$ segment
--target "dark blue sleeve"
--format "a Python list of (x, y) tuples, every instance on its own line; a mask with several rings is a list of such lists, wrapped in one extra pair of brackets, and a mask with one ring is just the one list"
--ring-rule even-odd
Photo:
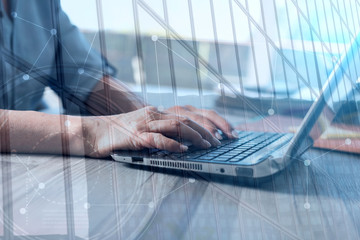
[[(62, 83), (67, 91), (71, 92), (74, 97), (78, 100), (85, 102), (95, 86), (105, 75), (115, 76), (116, 72), (115, 69), (107, 63), (107, 62), (97, 51), (93, 50), (90, 44), (76, 26), (71, 23), (68, 17), (59, 4), (57, 10), (58, 18), (54, 20), (56, 23), (56, 32), (58, 40), (56, 51), (61, 52), (61, 57), (55, 57), (56, 72), (60, 70), (61, 74), (57, 73), (57, 79), (61, 78)], [(79, 108), (77, 103), (72, 99), (67, 98), (63, 103), (67, 111), (71, 113), (79, 113)]]

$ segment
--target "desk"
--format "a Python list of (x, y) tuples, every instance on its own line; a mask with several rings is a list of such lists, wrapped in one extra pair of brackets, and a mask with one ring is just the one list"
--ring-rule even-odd
[[(9, 156), (2, 156), (2, 169), (11, 169), (10, 173), (2, 170), (1, 199), (5, 211), (1, 213), (1, 218), (10, 229), (1, 229), (1, 235), (49, 235), (40, 239), (68, 239), (67, 233), (86, 239), (129, 239), (133, 238), (150, 239), (323, 239), (358, 239), (360, 222), (360, 158), (344, 154), (310, 150), (305, 156), (313, 160), (308, 168), (301, 162), (295, 162), (287, 169), (265, 181), (226, 178), (212, 175), (198, 175), (191, 172), (173, 171), (161, 171), (153, 172), (132, 167), (111, 161), (75, 158), (65, 159), (61, 157), (13, 155)], [(310, 203), (309, 210), (303, 206), (306, 202)]]
[(2, 205), (0, 235), (5, 239), (33, 239), (35, 235), (42, 239), (211, 239), (360, 239), (360, 157), (354, 155), (311, 149), (304, 155), (304, 159), (311, 159), (310, 166), (305, 166), (303, 161), (296, 161), (283, 171), (265, 180), (256, 180), (197, 174), (191, 172), (168, 170), (153, 171), (133, 167), (109, 160), (87, 159), (83, 158), (39, 155), (1, 155), (1, 178), (0, 200)]

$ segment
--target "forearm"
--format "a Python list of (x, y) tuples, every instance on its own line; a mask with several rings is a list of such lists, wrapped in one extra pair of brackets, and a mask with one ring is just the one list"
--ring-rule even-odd
[(82, 155), (85, 153), (82, 135), (82, 122), (81, 117), (60, 115), (53, 115), (31, 111), (22, 111), (0, 110), (1, 119), (1, 127), (0, 131), (1, 137), (1, 152), (33, 153), (67, 154), (75, 155)]
[(130, 112), (143, 108), (146, 104), (137, 96), (133, 93), (131, 91), (126, 85), (119, 82), (110, 77), (106, 77), (99, 82), (93, 90), (89, 97), (87, 101), (88, 110), (91, 114), (96, 115), (111, 115)]

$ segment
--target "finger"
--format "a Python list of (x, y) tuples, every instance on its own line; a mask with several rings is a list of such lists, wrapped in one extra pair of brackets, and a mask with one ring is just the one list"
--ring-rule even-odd
[(169, 109), (172, 113), (175, 111), (178, 115), (182, 115), (187, 116), (199, 123), (210, 132), (215, 139), (216, 139), (215, 142), (217, 142), (217, 139), (222, 140), (222, 136), (219, 134), (218, 127), (214, 124), (206, 117), (201, 114), (198, 113), (199, 109), (190, 105), (184, 107), (180, 106), (176, 106)]
[(213, 146), (217, 146), (221, 144), (209, 131), (197, 123), (193, 121), (189, 118), (188, 117), (172, 115), (168, 114), (170, 115), (164, 115), (164, 118), (169, 119), (175, 119), (179, 121), (188, 126), (197, 132), (201, 135), (203, 139), (207, 140)]
[(163, 150), (166, 150), (170, 152), (184, 152), (188, 150), (188, 147), (174, 140), (164, 136), (162, 134), (158, 133), (143, 133), (141, 136), (143, 143), (144, 147), (151, 148), (155, 148)]
[(190, 141), (194, 146), (201, 148), (207, 148), (211, 147), (211, 145), (207, 140), (203, 139), (202, 135), (196, 131), (192, 128), (179, 121), (175, 119), (167, 119), (169, 120), (165, 120), (153, 121), (149, 123), (148, 122), (148, 127), (149, 131), (154, 132), (160, 133), (164, 135), (174, 137), (179, 136), (186, 140)]
[(209, 119), (208, 119), (200, 114), (194, 112), (188, 111), (186, 113), (182, 113), (189, 117), (197, 123), (199, 124), (209, 131), (212, 135), (214, 137), (220, 140), (222, 140), (222, 138), (220, 134), (219, 136), (218, 129)]
[(234, 131), (234, 128), (222, 117), (212, 110), (206, 110), (198, 109), (190, 105), (185, 107), (189, 109), (190, 110), (195, 112), (199, 112), (208, 119), (228, 137), (231, 138), (236, 138), (237, 136), (236, 131)]

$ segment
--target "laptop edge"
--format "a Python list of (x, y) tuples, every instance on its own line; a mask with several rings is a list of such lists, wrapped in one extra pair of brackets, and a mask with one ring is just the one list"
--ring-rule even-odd
[[(313, 131), (315, 125), (327, 106), (327, 102), (331, 95), (331, 89), (335, 89), (342, 78), (344, 73), (348, 68), (349, 62), (353, 61), (354, 55), (360, 42), (360, 34), (357, 34), (350, 47), (333, 69), (326, 82), (321, 94), (318, 98), (312, 105), (301, 124), (299, 129), (295, 135), (289, 134), (284, 135), (280, 139), (260, 150), (254, 154), (237, 163), (231, 164), (227, 164), (207, 162), (201, 162), (189, 159), (184, 160), (180, 159), (176, 160), (156, 157), (152, 157), (150, 154), (127, 151), (118, 151), (111, 155), (115, 161), (126, 163), (164, 168), (187, 170), (192, 171), (253, 178), (257, 178), (269, 176), (283, 169), (296, 158), (300, 157), (305, 151), (313, 145), (313, 138), (320, 136), (322, 132), (317, 131)], [(240, 93), (234, 88), (222, 77), (223, 84), (230, 88), (239, 99), (243, 99)], [(326, 119), (332, 121), (332, 114), (327, 114)]]

